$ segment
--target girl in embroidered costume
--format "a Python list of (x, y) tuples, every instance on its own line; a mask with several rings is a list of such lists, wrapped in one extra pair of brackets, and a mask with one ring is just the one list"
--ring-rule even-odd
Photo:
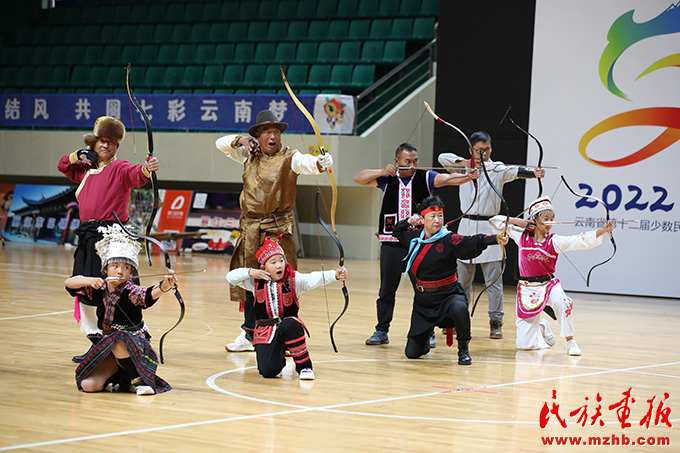
[[(606, 222), (602, 228), (572, 236), (560, 236), (550, 232), (554, 218), (554, 210), (549, 198), (544, 196), (532, 202), (529, 209), (529, 219), (510, 218), (507, 233), (518, 244), (519, 252), (518, 256), (520, 276), (518, 286), (516, 306), (517, 317), (516, 324), (517, 330), (516, 347), (522, 350), (533, 350), (553, 347), (556, 339), (545, 319), (541, 320), (540, 315), (546, 306), (553, 311), (560, 325), (560, 335), (566, 338), (565, 348), (568, 354), (574, 356), (581, 356), (581, 351), (573, 338), (574, 332), (572, 313), (572, 301), (565, 293), (559, 280), (554, 275), (558, 254), (571, 250), (590, 249), (602, 243), (602, 235), (612, 232), (613, 222)], [(505, 225), (505, 216), (495, 216), (489, 221), (495, 228), (502, 230)]]
[(255, 254), (261, 269), (239, 268), (230, 271), (226, 276), (231, 285), (238, 286), (255, 294), (254, 310), (255, 316), (255, 326), (253, 343), (256, 352), (258, 371), (265, 378), (277, 377), (286, 364), (285, 353), (288, 349), (296, 365), (300, 380), (315, 380), (305, 338), (306, 328), (298, 317), (299, 305), (298, 294), (325, 285), (334, 280), (345, 280), (348, 272), (343, 268), (328, 271), (305, 274), (296, 271), (287, 263), (283, 250), (279, 244), (267, 237), (263, 245)]
[(73, 295), (81, 291), (96, 304), (97, 322), (105, 336), (85, 356), (76, 370), (76, 381), (79, 390), (86, 392), (103, 391), (110, 382), (122, 392), (134, 392), (139, 395), (161, 393), (171, 390), (170, 385), (156, 375), (158, 359), (149, 342), (150, 336), (142, 318), (142, 310), (154, 305), (160, 296), (176, 287), (177, 277), (170, 273), (158, 284), (148, 288), (134, 285), (131, 279), (132, 273), (137, 268), (140, 246), (137, 241), (126, 234), (118, 224), (106, 227), (98, 227), (104, 238), (94, 245), (102, 263), (102, 277), (72, 276), (65, 281), (66, 289)]

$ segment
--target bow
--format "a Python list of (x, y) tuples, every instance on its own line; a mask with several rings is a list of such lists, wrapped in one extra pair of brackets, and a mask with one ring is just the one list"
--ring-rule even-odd
[[(472, 149), (472, 145), (469, 140), (466, 134), (462, 132), (459, 128), (452, 124), (442, 119), (434, 112), (426, 101), (424, 101), (425, 106), (427, 110), (431, 115), (434, 119), (452, 128), (462, 135), (468, 144), (469, 148), (470, 156), (470, 168), (475, 168), (476, 164), (475, 158)], [(472, 180), (475, 188), (475, 193), (472, 202), (466, 211), (464, 212), (458, 217), (448, 222), (447, 222), (445, 226), (449, 225), (460, 219), (468, 213), (474, 204), (477, 198), (478, 194), (478, 184), (477, 180)]]
[[(339, 238), (336, 227), (335, 216), (337, 205), (337, 185), (331, 168), (326, 168), (332, 188), (332, 200), (330, 216), (331, 224), (332, 229), (324, 222), (319, 213), (318, 204), (318, 200), (320, 192), (317, 192), (316, 207), (317, 217), (321, 225), (328, 233), (332, 237), (338, 248), (340, 255), (339, 263), (340, 267), (344, 267), (344, 251)], [(314, 131), (321, 154), (325, 155), (325, 147), (317, 124), (313, 117), (295, 95), (287, 80), (286, 76), (282, 68), (280, 68), (284, 84), (289, 94), (296, 105), (309, 121)], [(343, 280), (342, 285), (342, 292), (345, 300), (343, 310), (331, 325), (329, 331), (332, 346), (335, 352), (338, 353), (333, 334), (334, 326), (345, 313), (349, 305), (349, 297), (345, 282)]]
[[(159, 248), (163, 254), (166, 268), (169, 273), (175, 273), (172, 269), (170, 258), (167, 250), (161, 242), (151, 237), (135, 234), (129, 231), (120, 220), (115, 212), (112, 213), (114, 217), (125, 233), (134, 238), (151, 242), (159, 247)], [(162, 365), (164, 364), (163, 347), (165, 337), (180, 324), (184, 317), (185, 313), (185, 304), (179, 291), (176, 284), (173, 286), (174, 294), (180, 306), (180, 315), (175, 325), (162, 335), (159, 344), (160, 360)]]
[[(130, 80), (131, 65), (129, 62), (126, 68), (126, 83), (129, 99), (141, 115), (145, 124), (147, 135), (147, 158), (153, 157), (153, 150), (154, 152), (152, 129), (148, 116), (137, 100), (131, 87)], [(160, 206), (156, 172), (151, 172), (151, 181), (153, 192), (153, 206), (145, 230), (145, 237), (147, 238), (150, 234), (156, 214)], [(151, 239), (145, 239), (145, 251), (149, 266), (152, 265), (149, 243)]]
[[(511, 110), (511, 106), (509, 106), (504, 116), (499, 125), (502, 124), (506, 116), (507, 116), (513, 125), (522, 132), (529, 137), (533, 139), (536, 143), (538, 147), (539, 151), (539, 157), (538, 161), (537, 168), (541, 168), (543, 158), (544, 154), (543, 148), (540, 142), (536, 137), (520, 126), (516, 123), (512, 116)], [(543, 192), (543, 188), (542, 183), (540, 178), (537, 178), (538, 186), (538, 194), (536, 198), (540, 198)]]
[[(589, 198), (594, 200), (601, 204), (605, 208), (606, 212), (606, 221), (608, 222), (610, 219), (610, 211), (608, 205), (602, 200), (598, 198), (591, 195), (583, 194), (576, 193), (567, 182), (562, 174), (561, 180), (572, 194), (578, 197), (585, 198)], [(590, 279), (592, 273), (595, 268), (603, 265), (610, 261), (616, 253), (617, 247), (613, 234), (609, 231), (610, 240), (613, 247), (613, 251), (611, 256), (603, 262), (596, 264), (590, 269), (587, 275), (586, 282), (586, 286), (589, 287), (589, 283)]]
[[(505, 212), (506, 218), (505, 224), (503, 229), (499, 236), (500, 237), (505, 236), (506, 234), (509, 223), (510, 213), (507, 203), (503, 195), (493, 183), (488, 174), (483, 157), (479, 161), (480, 163), (484, 174), (489, 185), (500, 198), (502, 207)], [(503, 245), (501, 245), (502, 259), (502, 267), (501, 271), (497, 277), (478, 294), (472, 308), (471, 317), (473, 316), (478, 302), (483, 293), (496, 283), (502, 276), (505, 270), (506, 264), (505, 253), (505, 249)]]

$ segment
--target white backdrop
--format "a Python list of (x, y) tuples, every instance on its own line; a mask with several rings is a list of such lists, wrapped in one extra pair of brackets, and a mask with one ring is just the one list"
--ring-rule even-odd
[[(545, 150), (544, 165), (560, 166), (562, 170), (547, 170), (543, 194), (551, 197), (556, 210), (556, 221), (584, 220), (584, 225), (554, 225), (553, 233), (568, 235), (596, 228), (589, 220), (605, 218), (605, 210), (601, 205), (587, 206), (558, 182), (561, 173), (577, 193), (588, 192), (610, 204), (612, 219), (634, 219), (641, 223), (617, 224), (613, 232), (619, 250), (610, 262), (593, 270), (589, 289), (583, 279), (592, 266), (608, 258), (614, 249), (608, 239), (597, 249), (569, 252), (559, 258), (557, 272), (565, 290), (651, 296), (680, 297), (680, 140), (680, 2), (667, 0), (537, 0), (529, 131), (541, 141)], [(538, 158), (537, 146), (529, 139), (528, 163), (534, 165)], [(537, 195), (536, 182), (528, 182), (525, 206)], [(651, 150), (639, 158), (637, 151), (646, 147)], [(652, 143), (663, 133), (664, 143)]]

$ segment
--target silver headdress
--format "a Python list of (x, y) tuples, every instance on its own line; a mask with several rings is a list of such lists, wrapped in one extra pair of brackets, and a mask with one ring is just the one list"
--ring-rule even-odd
[(100, 257), (102, 262), (102, 271), (109, 264), (113, 262), (124, 262), (133, 265), (136, 269), (138, 266), (138, 257), (141, 247), (135, 239), (125, 233), (121, 227), (117, 224), (104, 227), (99, 227), (98, 231), (103, 233), (104, 238), (96, 243), (95, 246), (97, 253)]

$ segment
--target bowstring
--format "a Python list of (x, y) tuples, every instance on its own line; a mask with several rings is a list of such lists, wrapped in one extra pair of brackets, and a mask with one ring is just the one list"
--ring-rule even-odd
[[(136, 139), (132, 106), (132, 102), (128, 96), (128, 101), (130, 112), (130, 125), (131, 127), (133, 144), (134, 160), (137, 165), (138, 162), (137, 147), (136, 143)], [(143, 226), (143, 210), (142, 206), (143, 200), (141, 190), (141, 188), (137, 188), (137, 198), (139, 206), (140, 213)], [(137, 174), (137, 181), (138, 185), (142, 182), (138, 172)], [(128, 222), (130, 221), (129, 214), (128, 216)]]
[[(321, 235), (319, 222), (317, 222), (317, 236), (319, 245), (320, 261), (322, 273), (322, 277), (325, 282), (325, 267), (321, 243)], [(317, 186), (317, 190), (322, 202), (324, 209), (330, 218), (330, 214), (317, 177), (315, 174), (314, 179)], [(304, 148), (308, 150), (302, 131), (296, 112), (295, 105), (292, 109), (301, 140)], [(325, 299), (326, 308), (328, 325), (331, 325), (328, 297), (326, 285), (324, 283), (323, 288)]]

